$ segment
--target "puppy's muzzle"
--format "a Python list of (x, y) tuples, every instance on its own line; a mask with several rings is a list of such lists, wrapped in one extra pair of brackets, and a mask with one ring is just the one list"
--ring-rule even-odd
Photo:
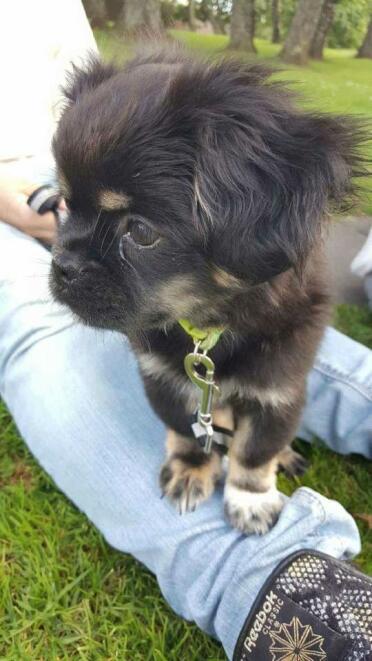
[(53, 274), (57, 281), (67, 285), (69, 285), (75, 282), (83, 276), (91, 273), (94, 269), (94, 264), (86, 263), (82, 264), (78, 256), (71, 252), (65, 251), (54, 256), (52, 263)]

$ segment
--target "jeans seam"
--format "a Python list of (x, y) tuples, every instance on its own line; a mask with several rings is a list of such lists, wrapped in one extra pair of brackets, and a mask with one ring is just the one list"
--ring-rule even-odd
[(305, 498), (305, 500), (311, 500), (316, 506), (319, 517), (319, 522), (316, 528), (312, 534), (316, 534), (319, 527), (323, 525), (327, 521), (328, 515), (323, 503), (318, 497), (318, 494), (312, 492), (311, 488), (305, 486), (298, 489), (297, 493), (297, 497), (301, 499)]
[(331, 378), (336, 377), (339, 381), (348, 386), (362, 396), (372, 403), (372, 389), (367, 386), (362, 385), (355, 382), (351, 381), (349, 377), (340, 371), (326, 363), (318, 359), (316, 364), (313, 367), (314, 370), (319, 372), (322, 374)]

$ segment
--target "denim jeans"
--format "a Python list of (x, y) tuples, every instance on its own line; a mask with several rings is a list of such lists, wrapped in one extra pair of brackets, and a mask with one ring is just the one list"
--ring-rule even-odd
[[(245, 536), (230, 527), (224, 519), (221, 490), (194, 512), (182, 516), (159, 494), (158, 475), (164, 456), (164, 426), (147, 403), (135, 359), (125, 338), (119, 334), (89, 329), (74, 321), (69, 312), (51, 301), (48, 289), (49, 253), (36, 241), (0, 222), (0, 392), (30, 450), (61, 489), (104, 535), (110, 545), (133, 555), (155, 573), (163, 595), (175, 611), (221, 641), (228, 657), (232, 657), (235, 643), (252, 604), (263, 583), (280, 561), (296, 550), (304, 548), (317, 549), (339, 558), (350, 558), (359, 552), (360, 542), (356, 524), (341, 505), (307, 488), (299, 488), (286, 503), (278, 522), (268, 534)], [(334, 330), (328, 329), (308, 381), (308, 398), (299, 435), (309, 439), (315, 433), (338, 452), (356, 452), (372, 457), (372, 353)]]

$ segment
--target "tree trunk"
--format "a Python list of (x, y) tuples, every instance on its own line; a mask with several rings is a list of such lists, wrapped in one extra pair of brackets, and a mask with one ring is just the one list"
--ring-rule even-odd
[(227, 33), (226, 32), (225, 25), (223, 21), (220, 17), (215, 15), (214, 15), (212, 11), (211, 13), (208, 20), (209, 20), (212, 26), (214, 34), (219, 34), (223, 35)]
[(315, 32), (317, 28), (325, 0), (299, 0), (296, 12), (294, 16), (280, 56), (286, 63), (303, 65), (307, 63), (311, 45)]
[(256, 52), (253, 40), (254, 39), (255, 23), (255, 13), (254, 0), (233, 0), (232, 14), (231, 18), (230, 37), (229, 48), (236, 50), (241, 50), (252, 53)]
[(158, 33), (162, 30), (162, 23), (160, 9), (160, 4), (159, 0), (124, 0), (123, 7), (119, 15), (118, 22), (119, 27), (129, 33), (138, 33), (142, 31)]
[(205, 20), (207, 20), (211, 23), (213, 30), (214, 34), (226, 34), (225, 25), (223, 20), (221, 16), (218, 11), (214, 12), (213, 2), (212, 4), (209, 0), (202, 0), (200, 4)]
[(272, 24), (272, 43), (280, 43), (280, 17), (279, 0), (272, 0), (271, 8)]
[(90, 24), (92, 28), (99, 27), (103, 27), (107, 19), (107, 14), (105, 0), (83, 0), (84, 9)]
[(359, 49), (356, 57), (361, 58), (372, 58), (372, 17), (371, 17), (366, 34), (363, 42)]
[(333, 21), (335, 10), (335, 0), (325, 0), (323, 7), (313, 39), (310, 48), (310, 57), (319, 60), (323, 59), (323, 51), (327, 35), (331, 27)]
[(113, 21), (116, 22), (122, 9), (123, 4), (123, 0), (105, 0), (105, 3), (107, 14), (108, 19)]
[(188, 5), (188, 19), (189, 27), (192, 31), (196, 30), (195, 9), (195, 0), (189, 0)]

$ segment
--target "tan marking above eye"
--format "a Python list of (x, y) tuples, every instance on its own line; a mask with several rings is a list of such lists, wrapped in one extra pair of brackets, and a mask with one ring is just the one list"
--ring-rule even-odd
[(124, 193), (119, 192), (111, 190), (104, 190), (100, 192), (98, 199), (98, 205), (105, 210), (109, 211), (116, 210), (126, 209), (129, 205), (130, 201), (130, 197)]

